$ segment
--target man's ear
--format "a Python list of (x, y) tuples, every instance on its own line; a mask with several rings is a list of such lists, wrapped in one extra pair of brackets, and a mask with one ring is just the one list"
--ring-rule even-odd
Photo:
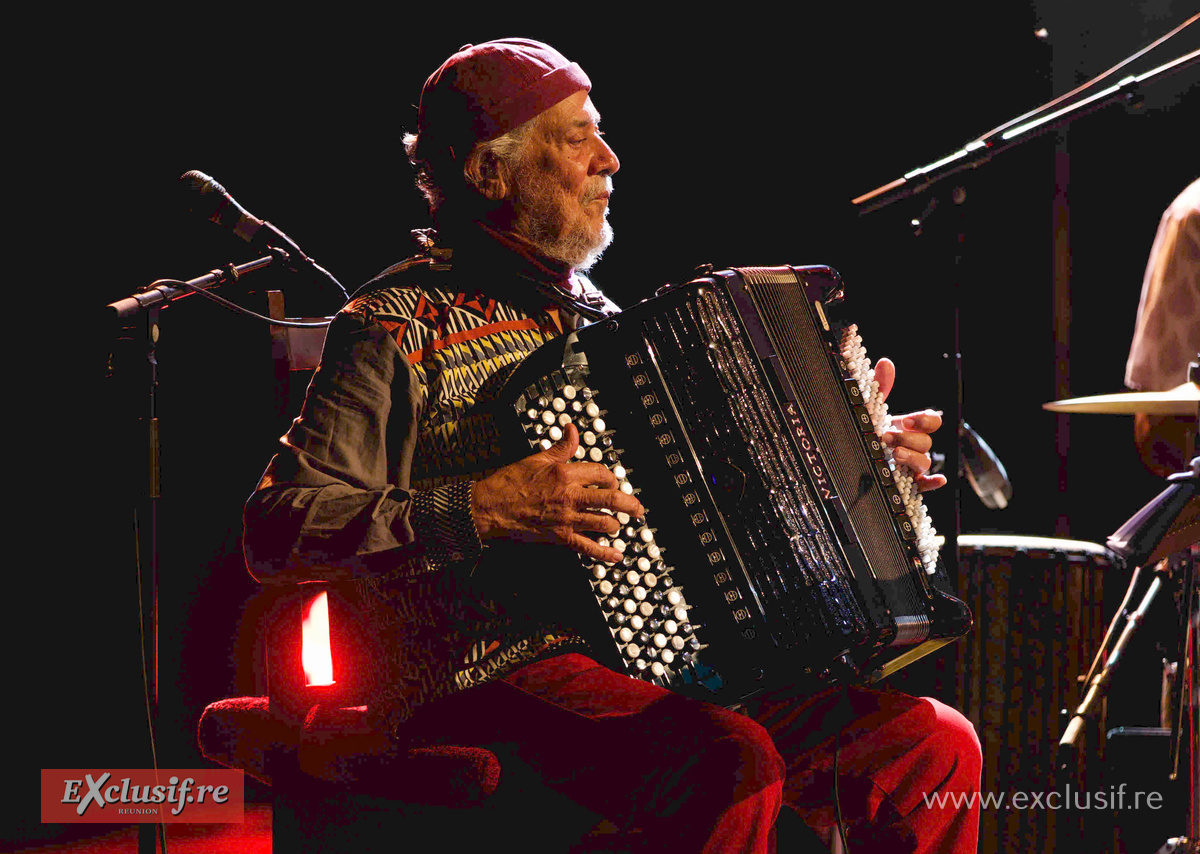
[(492, 201), (502, 201), (510, 197), (511, 179), (507, 166), (497, 158), (493, 151), (481, 152), (477, 151), (472, 154), (464, 168), (464, 175), (482, 196)]

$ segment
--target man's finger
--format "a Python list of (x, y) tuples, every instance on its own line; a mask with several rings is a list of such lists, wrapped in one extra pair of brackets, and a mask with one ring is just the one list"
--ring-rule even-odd
[(643, 507), (638, 499), (617, 489), (588, 489), (573, 496), (576, 509), (606, 509), (614, 512), (623, 512), (634, 518), (641, 518), (645, 512)]
[(565, 462), (571, 460), (579, 443), (579, 434), (577, 429), (571, 421), (564, 426), (562, 438), (542, 453), (555, 462)]
[(880, 398), (881, 402), (886, 401), (894, 385), (896, 372), (894, 363), (890, 359), (883, 357), (876, 363), (874, 371), (874, 378), (878, 382)]
[(563, 543), (575, 551), (599, 561), (612, 564), (619, 563), (622, 559), (622, 554), (614, 548), (602, 546), (580, 534), (572, 532), (564, 538)]
[(583, 462), (576, 462), (571, 465), (567, 472), (575, 484), (586, 487), (600, 487), (608, 489), (615, 489), (618, 484), (618, 480), (611, 470), (599, 463)]
[(923, 473), (931, 467), (932, 462), (929, 455), (905, 448), (894, 448), (893, 455), (896, 460), (918, 474)]
[(579, 514), (572, 526), (575, 530), (603, 534), (611, 536), (620, 532), (622, 525), (615, 516), (597, 512), (584, 512)]
[(945, 486), (947, 482), (946, 476), (941, 474), (933, 475), (921, 475), (913, 479), (919, 492), (927, 492)]
[(925, 433), (912, 431), (913, 432), (888, 432), (881, 437), (881, 441), (895, 450), (904, 448), (921, 453), (927, 453), (932, 449), (933, 441), (931, 436)]
[(925, 410), (923, 411), (892, 417), (893, 425), (906, 430), (928, 433), (936, 432), (943, 425), (942, 412), (934, 410)]

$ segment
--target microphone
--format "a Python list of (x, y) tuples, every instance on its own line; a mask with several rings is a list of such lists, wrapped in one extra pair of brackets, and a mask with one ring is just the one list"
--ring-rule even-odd
[(1011, 499), (1013, 491), (1004, 466), (995, 454), (978, 433), (964, 421), (959, 431), (960, 447), (963, 467), (968, 481), (974, 491), (987, 508), (994, 509), (1004, 509)]
[(193, 169), (179, 178), (191, 191), (190, 210), (231, 231), (238, 237), (263, 252), (282, 251), (286, 256), (286, 266), (295, 273), (312, 273), (319, 282), (332, 284), (344, 299), (349, 299), (346, 290), (331, 274), (302, 252), (295, 242), (274, 225), (249, 214), (213, 177)]

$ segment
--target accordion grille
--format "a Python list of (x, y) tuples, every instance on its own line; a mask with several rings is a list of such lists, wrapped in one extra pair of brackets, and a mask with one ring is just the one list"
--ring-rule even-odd
[(914, 587), (910, 561), (896, 538), (891, 514), (883, 503), (873, 500), (873, 483), (868, 473), (864, 475), (862, 444), (858, 429), (845, 407), (830, 407), (828, 402), (844, 397), (837, 378), (829, 368), (827, 351), (821, 340), (816, 323), (795, 321), (813, 311), (791, 271), (739, 270), (775, 348), (781, 364), (804, 412), (824, 412), (824, 417), (810, 419), (810, 426), (826, 457), (831, 474), (861, 544), (890, 604), (903, 616), (924, 612), (923, 593)]
[[(805, 483), (802, 465), (788, 443), (777, 440), (787, 430), (753, 359), (738, 331), (737, 320), (725, 295), (710, 289), (697, 297), (647, 322), (648, 337), (654, 344), (660, 366), (698, 455), (710, 465), (720, 462), (755, 469), (756, 477), (747, 477), (736, 500), (724, 502), (722, 511), (754, 589), (766, 607), (776, 642), (784, 647), (819, 641), (812, 633), (822, 625), (830, 637), (841, 637), (866, 630), (868, 624), (850, 588), (850, 575), (837, 542), (823, 522), (818, 503)], [(705, 362), (724, 387), (718, 396), (697, 374), (699, 362)], [(720, 480), (719, 472), (703, 472), (711, 484)], [(814, 596), (822, 605), (810, 609), (804, 603), (813, 601)]]

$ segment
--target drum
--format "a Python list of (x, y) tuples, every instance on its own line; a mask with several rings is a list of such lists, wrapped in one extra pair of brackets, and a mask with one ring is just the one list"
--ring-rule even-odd
[[(957, 709), (972, 721), (980, 738), (983, 755), (981, 790), (985, 797), (1010, 796), (1017, 791), (1045, 795), (1054, 788), (1057, 744), (1066, 721), (1062, 710), (1075, 708), (1081, 698), (1081, 682), (1101, 645), (1110, 615), (1104, 614), (1104, 575), (1119, 568), (1120, 560), (1104, 546), (1084, 541), (1007, 535), (965, 535), (960, 537), (958, 593), (976, 616), (971, 634), (915, 666), (888, 681), (907, 693), (934, 696)], [(985, 803), (981, 811), (979, 852), (1076, 850), (1084, 832), (1102, 832), (1101, 827), (1084, 826), (1085, 812), (1038, 809), (1014, 809)], [(1100, 776), (1101, 736), (1099, 723), (1088, 729), (1073, 792)], [(1123, 571), (1109, 582), (1123, 589), (1128, 579)]]

